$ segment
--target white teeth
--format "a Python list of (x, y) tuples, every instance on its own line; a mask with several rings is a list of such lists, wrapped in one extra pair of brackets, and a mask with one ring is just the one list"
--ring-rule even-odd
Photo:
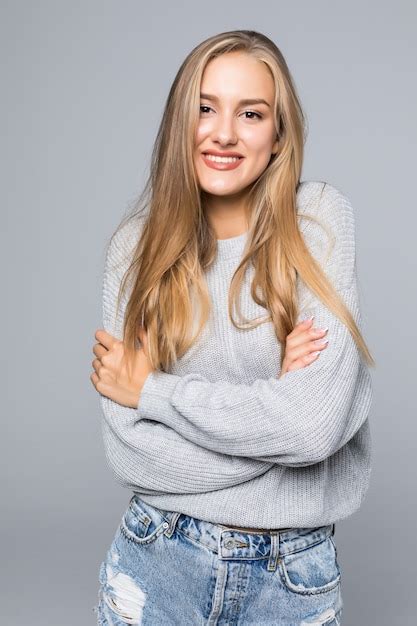
[(215, 162), (224, 163), (230, 163), (235, 162), (239, 160), (239, 157), (221, 157), (209, 154), (205, 154), (204, 157)]

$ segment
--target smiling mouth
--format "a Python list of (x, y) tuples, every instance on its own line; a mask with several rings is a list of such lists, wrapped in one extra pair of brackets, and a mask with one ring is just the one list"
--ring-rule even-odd
[(213, 169), (224, 171), (232, 170), (239, 166), (244, 159), (244, 157), (229, 156), (223, 157), (218, 157), (220, 156), (204, 153), (202, 153), (203, 160), (207, 166)]

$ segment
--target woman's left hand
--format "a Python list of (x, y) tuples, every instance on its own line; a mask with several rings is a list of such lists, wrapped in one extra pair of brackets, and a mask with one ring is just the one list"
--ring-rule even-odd
[(122, 361), (124, 354), (124, 343), (100, 328), (95, 334), (95, 338), (100, 342), (94, 345), (93, 350), (96, 357), (92, 363), (94, 371), (90, 378), (92, 383), (98, 392), (119, 404), (132, 408), (138, 408), (141, 391), (148, 375), (154, 370), (151, 365), (147, 355), (147, 340), (146, 331), (142, 330), (139, 335), (141, 344), (141, 348), (137, 350), (132, 366), (132, 377), (129, 377), (126, 366)]

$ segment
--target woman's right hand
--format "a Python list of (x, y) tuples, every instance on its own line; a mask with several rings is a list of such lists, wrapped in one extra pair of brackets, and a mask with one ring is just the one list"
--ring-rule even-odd
[(295, 326), (291, 333), (287, 334), (285, 353), (283, 362), (280, 374), (278, 378), (284, 376), (286, 372), (300, 369), (307, 366), (319, 357), (321, 350), (327, 347), (327, 341), (321, 342), (316, 340), (324, 339), (328, 329), (317, 329), (313, 327), (313, 320), (308, 319), (300, 322)]

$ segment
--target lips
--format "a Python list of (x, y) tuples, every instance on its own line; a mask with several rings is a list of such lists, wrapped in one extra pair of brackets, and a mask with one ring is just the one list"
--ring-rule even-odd
[[(244, 159), (245, 158), (236, 153), (232, 154), (227, 154), (223, 153), (219, 155), (210, 151), (209, 153), (202, 153), (202, 157), (203, 161), (209, 168), (214, 169), (220, 171), (226, 171), (233, 170), (240, 166)], [(236, 160), (227, 162), (229, 161), (224, 162), (218, 161), (211, 159), (209, 155), (227, 157), (234, 157)]]

